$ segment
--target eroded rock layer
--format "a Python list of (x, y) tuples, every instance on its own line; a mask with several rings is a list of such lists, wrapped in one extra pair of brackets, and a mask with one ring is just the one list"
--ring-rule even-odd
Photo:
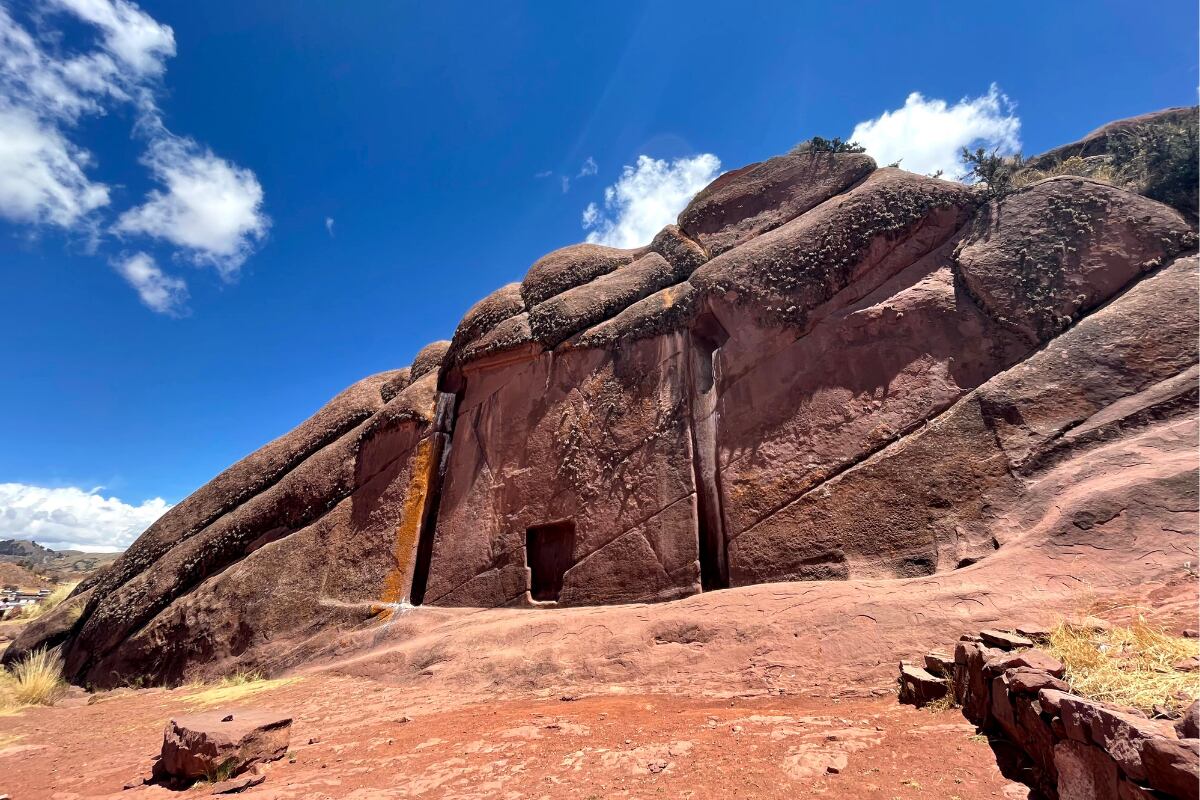
[(408, 368), (374, 376), (345, 391), (306, 423), (230, 468), (158, 520), (112, 567), (26, 631), (4, 656), (10, 661), (40, 645), (62, 646), (71, 678), (104, 687), (145, 676), (167, 681), (289, 658), (279, 654), (325, 631), (375, 625), (409, 603), (451, 606), (560, 606), (665, 601), (708, 590), (773, 581), (923, 578), (975, 563), (1016, 541), (1031, 547), (1103, 546), (1119, 564), (1151, 549), (1195, 558), (1196, 466), (1194, 447), (1197, 383), (1196, 231), (1192, 219), (1147, 197), (1086, 177), (1060, 174), (990, 202), (982, 189), (876, 166), (864, 154), (805, 152), (723, 174), (645, 248), (625, 251), (589, 244), (566, 247), (538, 260), (522, 282), (501, 288), (468, 311), (451, 340), (427, 345)]

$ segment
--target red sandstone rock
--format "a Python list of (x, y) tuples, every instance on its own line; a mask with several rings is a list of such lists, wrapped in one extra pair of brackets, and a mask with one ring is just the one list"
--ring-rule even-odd
[(1190, 223), (1179, 212), (1145, 198), (1088, 179), (1064, 176), (1047, 179), (1000, 201), (994, 201), (974, 222), (972, 231), (957, 253), (960, 271), (972, 296), (993, 316), (1034, 342), (1043, 342), (1063, 331), (1071, 322), (1111, 296), (1140, 273), (1160, 266), (1177, 254), (1196, 247), (1196, 235)]
[(992, 722), (997, 725), (1015, 742), (1020, 743), (1022, 738), (1016, 721), (1016, 714), (1006, 677), (1002, 674), (990, 679), (989, 695), (990, 699), (990, 717)]
[(779, 226), (849, 188), (874, 170), (875, 163), (869, 156), (858, 154), (808, 153), (782, 156), (725, 173), (698, 194), (679, 216), (679, 226), (716, 256)]
[(1047, 795), (1058, 785), (1058, 770), (1055, 763), (1054, 752), (1056, 738), (1051, 726), (1043, 716), (1040, 703), (1031, 697), (1017, 696), (1014, 700), (1016, 729), (1019, 743), (1024, 751), (1037, 766), (1040, 772), (1036, 785)]
[[(979, 635), (983, 641), (990, 646), (1008, 650), (1019, 648), (1032, 648), (1034, 643), (1028, 638), (1007, 631), (995, 630), (982, 630)], [(1024, 666), (1035, 666), (1028, 663)]]
[(686, 328), (694, 317), (697, 307), (698, 292), (690, 282), (684, 281), (661, 290), (633, 303), (610, 319), (588, 329), (566, 345), (578, 348), (609, 348), (623, 342), (630, 342)]
[(436, 341), (425, 346), (414, 357), (410, 370), (409, 383), (415, 382), (426, 375), (436, 370), (440, 370), (445, 359), (451, 343), (447, 341)]
[(1022, 667), (1046, 673), (1058, 678), (1064, 677), (1065, 669), (1061, 662), (1040, 650), (1032, 649), (1019, 652), (998, 655), (988, 660), (984, 666), (985, 672), (994, 675), (1013, 668)]
[(1121, 779), (1118, 783), (1118, 796), (1119, 800), (1157, 800), (1156, 795), (1152, 790), (1141, 786), (1126, 779)]
[[(450, 454), (435, 535), (426, 602), (450, 605), (499, 605), (523, 601), (535, 578), (526, 557), (529, 536), (554, 525), (565, 550), (558, 601), (569, 604), (673, 598), (700, 590), (691, 437), (685, 409), (688, 402), (688, 354), (681, 336), (639, 340), (624, 347), (618, 360), (602, 350), (572, 349), (508, 367), (472, 366), (458, 403), (454, 445)], [(646, 258), (665, 264), (657, 255)]]
[[(844, 292), (814, 311), (811, 331), (799, 338), (791, 329), (757, 329), (750, 313), (734, 305), (719, 305), (718, 316), (731, 338), (719, 349), (720, 484), (730, 555), (730, 580), (735, 586), (761, 581), (858, 577), (909, 577), (936, 571), (939, 556), (927, 524), (916, 530), (870, 511), (856, 510), (853, 521), (830, 523), (828, 503), (838, 503), (841, 495), (819, 491), (826, 483), (959, 399), (1014, 357), (1004, 334), (981, 315), (957, 287), (944, 248), (931, 253), (863, 296), (862, 289)], [(951, 504), (926, 494), (914, 503), (924, 509), (917, 514), (942, 516)], [(955, 561), (991, 552), (964, 541)]]
[(1196, 738), (1200, 737), (1200, 700), (1196, 700), (1190, 705), (1179, 720), (1173, 724), (1179, 738)]
[(1010, 690), (1016, 693), (1036, 695), (1043, 689), (1050, 689), (1069, 693), (1069, 686), (1064, 682), (1044, 671), (1023, 667), (1019, 667), (1005, 672)]
[(467, 347), (495, 329), (497, 325), (527, 311), (521, 292), (521, 283), (511, 283), (502, 287), (478, 302), (468, 310), (460, 322), (454, 334), (447, 355), (447, 363), (460, 363), (464, 357), (464, 351)]
[(565, 291), (530, 308), (529, 323), (533, 336), (546, 347), (552, 348), (571, 336), (611, 317), (637, 300), (680, 281), (685, 277), (680, 270), (657, 253), (649, 253), (635, 261), (589, 282)]
[(1039, 701), (1043, 709), (1048, 713), (1056, 715), (1060, 714), (1061, 708), (1061, 703), (1064, 698), (1080, 699), (1065, 691), (1054, 689), (1044, 689), (1039, 691), (1038, 695)]
[[(1197, 111), (1195, 106), (1170, 108), (1109, 123), (1093, 131), (1080, 140), (1051, 150), (1027, 161), (1025, 166), (1045, 171), (1051, 170), (1068, 159), (1076, 157), (1084, 160), (1084, 172), (1098, 167), (1109, 175), (1116, 175), (1118, 183), (1123, 182), (1120, 176), (1127, 171), (1137, 175), (1142, 172), (1141, 165), (1129, 161), (1131, 153), (1138, 152), (1139, 147), (1122, 148), (1118, 146), (1155, 129), (1179, 130), (1182, 124), (1189, 124), (1195, 130)], [(1165, 191), (1161, 182), (1174, 183), (1175, 179), (1170, 169), (1157, 168), (1125, 187), (1152, 197), (1168, 196), (1180, 211), (1195, 219), (1197, 215), (1196, 186), (1189, 195), (1175, 191)]]
[(521, 292), (526, 308), (530, 308), (570, 289), (584, 284), (631, 262), (643, 254), (644, 250), (624, 250), (593, 244), (578, 244), (562, 248), (542, 257), (531, 266), (521, 284)]
[(943, 677), (949, 677), (953, 675), (954, 657), (955, 656), (941, 652), (931, 652), (924, 656), (925, 669), (936, 676)]
[(902, 663), (900, 667), (900, 702), (914, 705), (919, 707), (935, 701), (945, 696), (948, 690), (947, 682), (944, 678), (936, 677), (925, 670), (914, 665)]
[(1055, 763), (1058, 774), (1058, 800), (1118, 800), (1118, 772), (1116, 764), (1097, 748), (1074, 741), (1062, 741), (1055, 745)]
[(865, 281), (867, 291), (911, 264), (946, 240), (975, 210), (975, 195), (962, 185), (924, 177), (894, 169), (880, 169), (845, 194), (833, 198), (807, 213), (711, 260), (694, 273), (689, 281), (705, 294), (730, 296), (736, 304), (749, 305), (760, 316), (804, 328), (812, 311), (851, 284)]
[(955, 698), (962, 705), (964, 717), (982, 728), (991, 720), (992, 710), (992, 703), (990, 695), (990, 681), (984, 676), (983, 664), (996, 652), (979, 643), (961, 642), (956, 646), (955, 659)]
[[(166, 681), (240, 664), (283, 668), (307, 658), (335, 633), (393, 616), (401, 601), (480, 606), (667, 601), (710, 588), (779, 580), (899, 579), (897, 598), (941, 592), (925, 576), (981, 567), (987, 580), (950, 601), (963, 608), (993, 604), (988, 587), (1036, 579), (1039, 594), (1084, 572), (1100, 586), (1158, 575), (1195, 559), (1196, 257), (1169, 258), (1195, 238), (1177, 214), (1136, 195), (1078, 180), (1048, 180), (982, 210), (976, 190), (889, 169), (871, 172), (865, 156), (782, 158), (722, 178), (646, 247), (625, 251), (593, 245), (566, 247), (534, 263), (522, 284), (503, 288), (468, 311), (452, 341), (424, 348), (410, 368), (381, 374), (354, 385), (297, 429), (227, 470), (156, 523), (107, 574), (80, 588), (73, 602), (27, 628), (4, 656), (10, 660), (39, 645), (62, 643), (70, 677), (104, 685), (143, 675)], [(992, 652), (976, 647), (955, 666), (954, 686), (981, 719), (991, 714), (988, 685), (969, 687), (966, 660), (981, 668)], [(875, 625), (880, 612), (842, 610), (838, 618)]]
[(394, 371), (388, 379), (380, 385), (380, 392), (381, 398), (386, 404), (412, 383), (412, 376), (410, 367)]
[(1072, 697), (1063, 697), (1060, 702), (1060, 711), (1067, 734), (1072, 740), (1094, 743), (1103, 749), (1120, 767), (1123, 773), (1134, 780), (1143, 781), (1147, 779), (1148, 770), (1143, 763), (1143, 751), (1149, 741), (1161, 739), (1174, 739), (1174, 733), (1168, 724), (1138, 717), (1095, 702)]
[(161, 757), (156, 767), (158, 774), (186, 780), (222, 776), (221, 780), (238, 776), (253, 765), (278, 759), (286, 753), (290, 739), (291, 717), (274, 712), (259, 710), (239, 710), (232, 713), (216, 711), (173, 718), (166, 726)]
[(1194, 739), (1178, 740), (1163, 736), (1153, 736), (1142, 740), (1140, 748), (1141, 761), (1145, 774), (1143, 782), (1152, 788), (1182, 800), (1194, 800), (1200, 796), (1200, 740)]
[(649, 246), (650, 250), (662, 256), (671, 266), (680, 279), (687, 277), (708, 259), (708, 254), (700, 244), (691, 238), (676, 225), (668, 225), (654, 237)]
[[(497, 324), (481, 336), (463, 346), (461, 355), (454, 355), (460, 363), (465, 363), (492, 358), (504, 359), (523, 356), (528, 357), (541, 352), (543, 348), (535, 342), (530, 326), (530, 316), (528, 312), (522, 312)], [(445, 375), (448, 380), (445, 390), (454, 392), (461, 391), (461, 374), (459, 370), (454, 370)]]
[(1034, 640), (1043, 640), (1049, 638), (1051, 631), (1046, 627), (1033, 623), (1015, 626), (1015, 632), (1027, 638)]
[(262, 784), (267, 777), (263, 774), (253, 770), (238, 777), (218, 782), (213, 785), (210, 793), (214, 795), (238, 793), (252, 787)]

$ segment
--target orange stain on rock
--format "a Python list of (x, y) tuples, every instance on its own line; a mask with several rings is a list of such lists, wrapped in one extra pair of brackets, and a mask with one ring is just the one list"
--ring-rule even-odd
[[(431, 484), (436, 468), (435, 448), (433, 438), (428, 436), (419, 442), (413, 458), (409, 482), (400, 521), (397, 527), (394, 552), (396, 567), (386, 578), (381, 601), (388, 604), (400, 603), (409, 599), (419, 537), (422, 526)], [(384, 609), (384, 614), (390, 614), (390, 609)]]

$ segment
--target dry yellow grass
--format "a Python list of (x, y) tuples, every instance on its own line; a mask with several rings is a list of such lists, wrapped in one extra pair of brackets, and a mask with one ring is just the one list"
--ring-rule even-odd
[(938, 699), (926, 704), (923, 708), (932, 713), (942, 713), (958, 707), (954, 699), (953, 693), (948, 691), (946, 695)]
[(19, 661), (10, 669), (0, 671), (0, 709), (12, 710), (29, 705), (51, 705), (63, 696), (68, 686), (62, 676), (62, 661), (55, 652), (40, 648)]
[(1089, 698), (1150, 712), (1157, 706), (1173, 709), (1184, 708), (1200, 696), (1200, 673), (1176, 670), (1174, 664), (1200, 655), (1200, 642), (1169, 634), (1140, 617), (1130, 625), (1114, 625), (1104, 631), (1063, 621), (1051, 633), (1047, 649), (1066, 666), (1066, 679), (1074, 692)]
[(298, 678), (267, 679), (257, 672), (239, 672), (224, 678), (212, 685), (197, 684), (190, 687), (194, 690), (182, 697), (185, 702), (196, 705), (209, 706), (234, 702), (256, 694), (278, 688), (298, 682)]
[(45, 615), (63, 603), (79, 583), (62, 584), (57, 587), (48, 595), (39, 602), (21, 608), (20, 613), (16, 616), (16, 620), (30, 621)]
[(1080, 176), (1116, 185), (1120, 178), (1110, 163), (1096, 159), (1090, 162), (1078, 156), (1073, 156), (1045, 169), (1026, 168), (1019, 171), (1013, 177), (1013, 187), (1020, 188), (1050, 177), (1065, 175)]
[(17, 686), (15, 677), (6, 669), (0, 668), (0, 716), (6, 715), (14, 711), (19, 705), (16, 699), (16, 690)]

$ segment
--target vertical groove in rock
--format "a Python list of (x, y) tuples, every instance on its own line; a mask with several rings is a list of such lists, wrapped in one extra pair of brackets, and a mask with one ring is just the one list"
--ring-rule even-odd
[(723, 515), (721, 506), (717, 447), (719, 348), (729, 336), (710, 312), (697, 319), (688, 335), (688, 351), (689, 405), (694, 479), (697, 499), (697, 522), (702, 586), (705, 591), (729, 587), (729, 573)]
[(411, 605), (421, 605), (424, 600), (432, 558), (433, 543), (437, 524), (443, 485), (450, 452), (452, 448), (455, 417), (459, 394), (439, 393), (437, 408), (431, 440), (435, 442), (436, 457), (433, 463), (430, 487), (423, 511), (414, 568), (408, 594)]

